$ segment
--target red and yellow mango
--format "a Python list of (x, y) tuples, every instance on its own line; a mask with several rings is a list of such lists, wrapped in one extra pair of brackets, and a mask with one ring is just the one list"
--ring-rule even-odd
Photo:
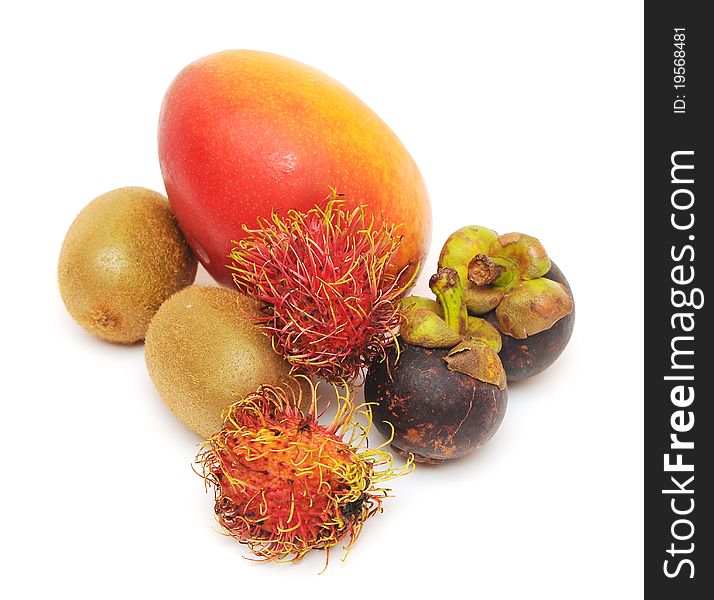
[(363, 204), (375, 218), (401, 225), (398, 232), (405, 237), (397, 258), (400, 266), (409, 266), (412, 273), (427, 254), (431, 230), (431, 208), (425, 184), (415, 163), (398, 138), (376, 114), (345, 87), (319, 71), (291, 59), (258, 51), (234, 50), (207, 56), (185, 67), (168, 87), (161, 110), (158, 135), (161, 170), (169, 200), (188, 242), (211, 275), (221, 284), (231, 283), (231, 271), (225, 267), (234, 240), (242, 238), (244, 225), (255, 228), (257, 217), (269, 218), (272, 210), (308, 210), (337, 190), (353, 205)]

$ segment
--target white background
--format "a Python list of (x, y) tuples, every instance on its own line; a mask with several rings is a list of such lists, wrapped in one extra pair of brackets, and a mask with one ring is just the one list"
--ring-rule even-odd
[[(2, 248), (6, 277), (2, 287), (2, 480), (0, 597), (9, 598), (124, 598), (128, 597), (217, 598), (429, 597), (461, 592), (479, 598), (634, 598), (642, 595), (642, 390), (643, 32), (641, 2), (239, 2), (124, 2), (113, 3), (26, 2), (0, 8), (0, 143)], [(437, 467), (424, 467), (392, 484), (396, 497), (369, 523), (344, 564), (336, 551), (324, 575), (322, 552), (295, 564), (257, 565), (243, 559), (244, 548), (214, 531), (211, 499), (190, 467), (199, 440), (174, 419), (157, 396), (144, 367), (142, 346), (120, 347), (96, 341), (77, 327), (63, 308), (56, 285), (56, 263), (63, 237), (75, 214), (96, 195), (120, 186), (139, 185), (162, 190), (156, 147), (156, 122), (163, 93), (175, 73), (194, 59), (225, 48), (256, 48), (299, 59), (334, 76), (369, 104), (398, 134), (421, 168), (432, 197), (435, 221), (430, 269), (446, 235), (467, 223), (536, 235), (569, 278), (576, 296), (577, 320), (572, 343), (549, 372), (511, 389), (509, 409), (498, 435), (473, 457)]]

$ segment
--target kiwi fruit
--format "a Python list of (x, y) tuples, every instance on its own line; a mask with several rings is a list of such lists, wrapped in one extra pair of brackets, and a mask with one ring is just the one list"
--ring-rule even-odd
[(85, 329), (99, 338), (112, 342), (127, 344), (143, 339), (151, 319), (160, 306), (169, 296), (193, 282), (197, 269), (197, 260), (187, 244), (165, 197), (157, 192), (139, 187), (125, 187), (108, 192), (94, 199), (79, 213), (66, 234), (59, 258), (58, 275), (60, 294), (69, 313)]
[(159, 309), (150, 324), (145, 341), (145, 356), (149, 374), (162, 399), (181, 421), (205, 439), (220, 430), (223, 423), (221, 413), (232, 403), (255, 391), (262, 384), (279, 385), (289, 383), (290, 364), (273, 351), (270, 341), (254, 323), (260, 312), (256, 301), (236, 291), (218, 287), (191, 285), (169, 298)]

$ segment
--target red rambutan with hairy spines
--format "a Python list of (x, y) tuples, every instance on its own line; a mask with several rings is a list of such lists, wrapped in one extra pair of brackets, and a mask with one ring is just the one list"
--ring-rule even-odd
[[(327, 550), (348, 538), (345, 555), (359, 535), (365, 520), (380, 510), (389, 490), (376, 487), (379, 483), (410, 471), (414, 467), (411, 459), (401, 468), (394, 468), (392, 455), (381, 446), (373, 449), (367, 448), (367, 436), (371, 423), (371, 412), (367, 405), (354, 406), (350, 388), (342, 396), (337, 388), (337, 413), (329, 426), (318, 424), (316, 386), (309, 382), (312, 398), (308, 412), (300, 410), (302, 390), (298, 386), (287, 388), (264, 386), (227, 409), (223, 429), (207, 440), (197, 458), (205, 481), (215, 489), (215, 517), (228, 534), (247, 546), (258, 558), (266, 560), (298, 560), (314, 547)], [(359, 412), (367, 418), (367, 426), (361, 425), (356, 418)]]
[(230, 253), (234, 281), (240, 290), (263, 302), (265, 316), (259, 322), (271, 337), (274, 349), (288, 360), (297, 371), (332, 381), (353, 381), (359, 377), (361, 370), (376, 358), (383, 359), (388, 348), (395, 344), (395, 331), (400, 321), (398, 301), (412, 284), (415, 276), (403, 282), (405, 269), (399, 270), (394, 259), (403, 238), (395, 233), (399, 225), (375, 225), (374, 217), (368, 217), (363, 205), (347, 211), (344, 198), (335, 194), (327, 198), (324, 207), (316, 206), (305, 214), (291, 209), (284, 217), (274, 211), (270, 220), (260, 219), (256, 229), (244, 228), (247, 234)]

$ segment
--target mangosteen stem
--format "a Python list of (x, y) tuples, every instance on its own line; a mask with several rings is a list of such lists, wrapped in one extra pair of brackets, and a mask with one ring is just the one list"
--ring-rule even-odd
[(499, 287), (505, 287), (512, 283), (516, 277), (517, 268), (511, 262), (505, 259), (490, 257), (484, 254), (477, 254), (469, 263), (467, 269), (467, 274), (468, 280), (476, 286), (493, 285)]
[(467, 335), (468, 317), (467, 307), (464, 296), (458, 273), (454, 268), (440, 268), (431, 278), (429, 284), (432, 291), (436, 296), (442, 308), (444, 315), (444, 320), (448, 326), (462, 336)]

